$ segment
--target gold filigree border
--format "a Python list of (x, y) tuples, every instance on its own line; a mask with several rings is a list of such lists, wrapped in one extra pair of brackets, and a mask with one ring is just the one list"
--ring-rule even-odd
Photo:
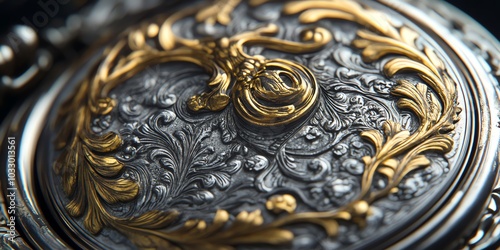
[[(298, 223), (312, 223), (323, 227), (329, 236), (335, 236), (338, 232), (339, 220), (350, 221), (363, 227), (373, 202), (397, 190), (397, 186), (409, 172), (431, 164), (423, 153), (431, 151), (445, 153), (451, 150), (454, 142), (449, 135), (458, 119), (459, 108), (456, 102), (456, 86), (449, 76), (443, 63), (431, 48), (419, 49), (415, 42), (419, 35), (407, 26), (397, 27), (382, 13), (350, 0), (312, 1), (301, 1), (286, 3), (283, 9), (285, 15), (297, 14), (301, 23), (312, 24), (323, 19), (338, 19), (355, 22), (367, 28), (359, 31), (353, 46), (362, 50), (363, 61), (375, 62), (390, 54), (398, 56), (387, 61), (383, 68), (386, 76), (392, 77), (401, 72), (417, 73), (422, 82), (416, 85), (404, 80), (399, 81), (391, 93), (399, 98), (398, 103), (399, 108), (412, 111), (420, 120), (420, 127), (412, 134), (393, 121), (386, 121), (382, 134), (377, 130), (363, 131), (362, 136), (372, 142), (376, 150), (374, 156), (364, 156), (365, 167), (359, 197), (345, 206), (333, 211), (294, 213), (294, 196), (272, 197), (265, 206), (275, 212), (285, 211), (290, 212), (274, 221), (266, 223), (258, 210), (251, 212), (242, 212), (233, 218), (224, 210), (217, 211), (211, 223), (201, 220), (189, 220), (180, 228), (170, 228), (180, 215), (177, 211), (151, 211), (137, 217), (124, 219), (113, 216), (106, 210), (104, 203), (112, 204), (131, 201), (138, 195), (138, 185), (132, 181), (118, 178), (124, 164), (105, 154), (115, 150), (121, 145), (121, 139), (116, 133), (96, 134), (90, 128), (90, 118), (107, 114), (113, 110), (115, 103), (108, 95), (110, 90), (149, 65), (174, 61), (187, 61), (203, 67), (211, 73), (220, 69), (208, 68), (204, 62), (213, 60), (209, 53), (199, 52), (211, 47), (202, 48), (201, 41), (176, 37), (171, 28), (175, 21), (187, 15), (195, 14), (198, 21), (226, 24), (230, 21), (230, 13), (239, 0), (223, 0), (213, 6), (228, 6), (220, 9), (210, 6), (199, 11), (194, 8), (173, 15), (162, 24), (156, 23), (144, 24), (105, 52), (92, 77), (82, 83), (76, 95), (64, 105), (60, 113), (62, 128), (57, 140), (57, 146), (63, 151), (54, 166), (56, 173), (62, 176), (64, 191), (70, 199), (67, 209), (69, 214), (75, 217), (84, 216), (84, 226), (94, 235), (104, 227), (111, 227), (128, 236), (130, 240), (140, 248), (176, 248), (231, 249), (233, 245), (258, 243), (273, 244), (287, 244), (293, 239), (293, 234), (282, 226)], [(388, 181), (387, 186), (380, 190), (373, 190), (372, 184), (376, 172), (386, 176)], [(323, 29), (313, 42), (318, 49), (332, 38)], [(223, 82), (224, 72), (220, 72), (210, 80)], [(252, 0), (251, 5), (265, 4), (266, 0)], [(160, 49), (150, 46), (149, 39), (160, 45)], [(257, 34), (263, 39), (270, 38), (265, 32)]]

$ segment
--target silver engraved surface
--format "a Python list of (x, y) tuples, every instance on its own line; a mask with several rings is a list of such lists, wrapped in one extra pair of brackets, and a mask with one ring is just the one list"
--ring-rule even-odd
[[(320, 100), (314, 112), (305, 120), (290, 126), (256, 130), (239, 121), (231, 105), (219, 112), (194, 113), (186, 107), (187, 98), (203, 91), (209, 76), (197, 67), (189, 64), (162, 64), (148, 68), (112, 91), (111, 97), (117, 100), (118, 106), (111, 114), (93, 119), (92, 128), (96, 133), (111, 131), (118, 132), (124, 142), (120, 150), (112, 155), (126, 164), (122, 177), (136, 181), (140, 186), (139, 198), (129, 204), (108, 205), (108, 210), (118, 217), (128, 217), (150, 211), (176, 209), (184, 213), (181, 222), (194, 218), (210, 221), (217, 208), (235, 214), (241, 211), (265, 210), (265, 200), (274, 194), (289, 193), (297, 197), (298, 212), (334, 210), (356, 198), (364, 166), (361, 157), (375, 153), (373, 147), (359, 136), (360, 132), (371, 129), (381, 130), (382, 124), (389, 119), (401, 123), (406, 130), (414, 131), (418, 126), (418, 120), (411, 113), (398, 109), (390, 90), (395, 84), (395, 79), (388, 79), (382, 74), (381, 63), (366, 64), (361, 60), (360, 52), (350, 45), (360, 27), (352, 23), (329, 20), (320, 25), (333, 33), (334, 41), (318, 52), (307, 54), (288, 54), (256, 47), (246, 48), (250, 54), (261, 54), (268, 58), (284, 58), (301, 63), (313, 72), (321, 88)], [(446, 156), (430, 153), (426, 156), (433, 162), (430, 167), (416, 171), (403, 180), (397, 192), (375, 203), (366, 227), (361, 229), (355, 225), (341, 225), (339, 236), (330, 239), (317, 227), (304, 224), (289, 227), (296, 234), (292, 249), (340, 249), (350, 246), (354, 247), (392, 237), (394, 229), (408, 226), (439, 199), (460, 170), (460, 163), (464, 157), (462, 141), (467, 141), (470, 134), (465, 128), (465, 122), (460, 122), (454, 135), (457, 147)], [(297, 40), (302, 26), (294, 17), (280, 17), (280, 4), (273, 3), (251, 10), (244, 4), (236, 8), (233, 15), (240, 18), (227, 27), (194, 25), (192, 20), (184, 20), (173, 26), (187, 38), (208, 34), (216, 37), (233, 35), (269, 22), (277, 23), (281, 31), (278, 37), (287, 40)], [(118, 247), (132, 247), (126, 238), (112, 230), (106, 228), (100, 235), (87, 237)], [(59, 184), (53, 188), (62, 208), (67, 202)], [(447, 56), (429, 39), (424, 37), (416, 42), (433, 46), (442, 58)], [(82, 220), (64, 216), (83, 234)], [(266, 211), (263, 215), (266, 221), (272, 221), (277, 216)], [(446, 59), (457, 82), (462, 81), (457, 76), (458, 72)], [(380, 189), (386, 185), (384, 178), (375, 178)], [(418, 81), (417, 77), (408, 74), (401, 77), (414, 82)], [(394, 22), (409, 22), (398, 15)], [(467, 107), (468, 102), (461, 97), (460, 103)], [(51, 176), (55, 183), (59, 183), (57, 176)]]
[[(497, 40), (483, 28), (470, 18), (463, 15), (457, 15), (458, 9), (446, 3), (435, 3), (428, 1), (408, 1), (426, 11), (428, 15), (445, 27), (449, 28), (453, 34), (461, 40), (468, 47), (472, 50), (479, 60), (483, 61), (485, 69), (496, 86), (500, 86), (500, 47)], [(473, 224), (476, 225), (461, 241), (463, 249), (491, 249), (500, 247), (500, 183), (497, 179), (495, 184), (491, 190), (490, 196), (485, 204), (481, 217)], [(496, 127), (500, 129), (500, 111), (496, 114), (492, 114), (494, 120), (496, 115)], [(500, 155), (497, 147), (497, 154), (499, 158)]]
[[(478, 62), (466, 62), (474, 65), (474, 67), (483, 69), (486, 74), (481, 79), (489, 84), (481, 84), (481, 81), (475, 82), (476, 85), (483, 85), (487, 92), (492, 94), (491, 104), (481, 106), (477, 111), (486, 115), (481, 126), (483, 130), (489, 131), (491, 137), (478, 144), (487, 149), (494, 163), (491, 175), (496, 176), (493, 185), (482, 191), (482, 195), (487, 194), (486, 201), (477, 201), (473, 203), (476, 208), (482, 208), (481, 213), (476, 217), (467, 217), (467, 233), (456, 241), (455, 247), (465, 249), (497, 249), (500, 245), (500, 219), (499, 174), (498, 169), (500, 165), (500, 143), (494, 139), (498, 137), (500, 125), (500, 105), (499, 100), (500, 88), (500, 49), (499, 42), (486, 30), (475, 21), (450, 4), (440, 1), (436, 2), (427, 0), (422, 1), (410, 0), (404, 0), (422, 11), (440, 25), (447, 30), (440, 33), (446, 33), (456, 38), (466, 46)], [(386, 4), (400, 10), (403, 6), (391, 0), (382, 1)], [(411, 10), (413, 16), (421, 14)], [(446, 41), (451, 44), (458, 41)], [(491, 142), (492, 147), (487, 146)]]
[[(328, 20), (320, 23), (334, 34), (334, 41), (321, 51), (308, 54), (287, 54), (256, 47), (247, 47), (249, 54), (261, 54), (269, 58), (286, 58), (300, 63), (311, 69), (321, 88), (321, 96), (317, 107), (309, 117), (291, 126), (257, 130), (239, 121), (231, 105), (219, 112), (192, 113), (186, 106), (187, 98), (204, 90), (208, 76), (200, 69), (189, 64), (162, 64), (148, 68), (111, 91), (119, 106), (109, 115), (93, 119), (92, 127), (95, 132), (116, 131), (124, 141), (122, 147), (112, 155), (126, 164), (122, 177), (136, 181), (140, 184), (139, 196), (131, 203), (105, 206), (107, 210), (120, 217), (132, 216), (154, 209), (164, 210), (177, 209), (184, 212), (179, 224), (191, 218), (211, 220), (216, 209), (225, 209), (233, 215), (243, 210), (265, 209), (266, 198), (278, 193), (292, 193), (297, 199), (297, 211), (325, 211), (340, 207), (356, 197), (363, 169), (362, 156), (373, 154), (373, 146), (358, 136), (361, 131), (381, 128), (382, 123), (389, 119), (397, 121), (412, 132), (418, 127), (418, 120), (411, 114), (397, 108), (389, 92), (396, 79), (388, 79), (382, 74), (381, 63), (366, 64), (361, 60), (360, 52), (349, 45), (361, 27), (351, 23)], [(498, 131), (488, 125), (500, 122), (498, 110), (498, 61), (499, 50), (490, 38), (473, 26), (451, 24), (463, 20), (455, 11), (447, 11), (445, 7), (417, 1), (411, 2), (446, 27), (456, 27), (451, 31), (470, 47), (477, 59), (469, 59), (446, 43), (433, 41), (439, 39), (446, 40), (441, 33), (430, 28), (435, 23), (422, 21), (415, 17), (422, 13), (403, 4), (388, 0), (379, 2), (365, 1), (370, 6), (390, 13), (394, 22), (406, 24), (424, 34), (412, 21), (423, 27), (428, 33), (417, 42), (433, 47), (446, 64), (459, 89), (459, 102), (464, 111), (453, 135), (455, 150), (444, 156), (431, 153), (426, 155), (432, 162), (430, 167), (414, 172), (402, 181), (397, 192), (373, 204), (373, 212), (363, 229), (351, 224), (341, 224), (339, 236), (328, 239), (322, 230), (314, 226), (301, 224), (290, 227), (296, 236), (293, 245), (284, 248), (307, 249), (384, 248), (394, 244), (395, 248), (418, 246), (417, 241), (424, 238), (430, 242), (450, 241), (450, 245), (473, 248), (498, 246), (499, 186), (493, 186), (498, 166), (498, 148), (491, 148), (498, 139)], [(89, 62), (73, 69), (74, 78), (65, 75), (24, 114), (16, 119), (16, 134), (23, 143), (18, 159), (21, 176), (18, 181), (21, 192), (19, 209), (23, 232), (37, 234), (25, 239), (33, 245), (56, 248), (69, 247), (63, 242), (69, 238), (79, 247), (122, 249), (135, 247), (122, 235), (106, 227), (99, 235), (92, 235), (83, 227), (82, 218), (71, 218), (63, 208), (68, 201), (56, 176), (49, 167), (57, 155), (51, 142), (57, 128), (52, 126), (56, 111), (78, 82), (77, 70), (85, 72), (94, 58), (88, 58)], [(272, 21), (280, 27), (280, 38), (298, 41), (299, 24), (292, 18), (280, 17), (279, 3), (272, 3), (252, 10), (243, 5), (237, 8), (234, 14), (239, 20), (226, 28), (194, 25), (192, 20), (183, 20), (175, 28), (187, 36), (232, 35)], [(53, 198), (43, 201), (34, 196), (33, 173), (39, 174)], [(442, 230), (456, 235), (456, 239), (439, 239)], [(469, 224), (447, 226), (447, 221), (469, 221)], [(264, 220), (271, 221), (277, 217), (272, 213), (263, 212)], [(414, 82), (419, 78), (408, 74), (399, 76)], [(477, 207), (479, 212), (469, 211), (463, 203)], [(473, 85), (483, 79), (485, 91)], [(263, 249), (263, 246), (239, 246), (243, 249)], [(481, 190), (476, 197), (469, 197), (473, 189)], [(382, 188), (385, 184), (381, 177), (376, 182)], [(18, 245), (25, 246), (25, 240), (19, 238)], [(404, 14), (397, 14), (383, 4)], [(432, 244), (422, 241), (422, 248)], [(41, 124), (45, 124), (45, 131), (41, 133)], [(3, 243), (12, 247), (17, 243)], [(63, 239), (56, 235), (67, 234)], [(489, 86), (491, 80), (496, 87)]]

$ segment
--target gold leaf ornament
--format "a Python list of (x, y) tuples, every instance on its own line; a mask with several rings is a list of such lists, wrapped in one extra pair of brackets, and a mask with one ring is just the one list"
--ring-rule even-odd
[[(125, 234), (139, 248), (230, 249), (239, 244), (287, 244), (293, 240), (294, 234), (282, 227), (299, 223), (311, 223), (322, 227), (329, 236), (337, 235), (340, 221), (351, 222), (363, 227), (371, 213), (371, 204), (395, 191), (403, 178), (410, 172), (432, 164), (425, 154), (430, 151), (444, 154), (453, 148), (453, 140), (448, 134), (459, 119), (460, 108), (456, 102), (456, 87), (439, 56), (427, 45), (421, 50), (414, 43), (420, 36), (408, 27), (395, 27), (386, 15), (354, 1), (342, 0), (318, 1), (301, 1), (286, 3), (283, 8), (283, 15), (297, 15), (300, 23), (312, 25), (323, 19), (337, 19), (353, 22), (362, 26), (352, 44), (359, 49), (365, 62), (379, 61), (389, 55), (394, 56), (383, 65), (384, 73), (389, 78), (404, 72), (417, 74), (422, 82), (415, 84), (405, 80), (398, 81), (391, 94), (398, 97), (398, 106), (415, 114), (421, 122), (416, 131), (411, 133), (395, 121), (387, 121), (383, 126), (383, 131), (371, 130), (362, 132), (361, 136), (371, 142), (375, 149), (374, 155), (363, 157), (365, 167), (361, 182), (361, 192), (355, 200), (333, 211), (297, 213), (295, 198), (289, 194), (271, 197), (265, 205), (268, 210), (279, 214), (273, 222), (264, 221), (260, 210), (241, 212), (234, 217), (224, 210), (217, 210), (211, 222), (191, 218), (179, 226), (181, 216), (178, 211), (150, 211), (133, 218), (118, 218), (110, 214), (107, 208), (109, 204), (133, 201), (139, 192), (138, 183), (120, 177), (124, 165), (108, 154), (121, 146), (122, 140), (115, 132), (97, 134), (90, 128), (91, 118), (111, 113), (116, 102), (108, 96), (112, 89), (150, 65), (168, 62), (188, 62), (200, 66), (213, 76), (207, 84), (210, 91), (192, 97), (187, 105), (194, 111), (204, 110), (217, 111), (224, 109), (231, 100), (239, 116), (255, 126), (273, 126), (296, 121), (311, 111), (318, 99), (318, 87), (313, 74), (304, 66), (294, 62), (249, 55), (243, 51), (244, 46), (259, 45), (269, 49), (294, 53), (317, 52), (332, 40), (331, 33), (319, 26), (302, 32), (302, 42), (286, 41), (272, 37), (277, 33), (277, 26), (272, 24), (231, 37), (214, 40), (188, 39), (176, 36), (172, 30), (173, 23), (183, 18), (194, 15), (198, 22), (226, 24), (230, 22), (232, 10), (240, 1), (232, 0), (221, 0), (205, 8), (189, 8), (174, 14), (161, 23), (150, 23), (133, 30), (105, 53), (91, 75), (80, 86), (75, 95), (61, 107), (59, 119), (61, 130), (55, 144), (62, 151), (54, 166), (54, 170), (61, 178), (64, 191), (70, 201), (65, 207), (72, 217), (83, 217), (85, 228), (95, 235), (106, 226)], [(377, 172), (387, 177), (387, 186), (374, 192), (372, 181)], [(292, 85), (285, 84), (278, 79), (283, 75), (291, 79)], [(252, 0), (253, 5), (265, 4), (266, 0)]]

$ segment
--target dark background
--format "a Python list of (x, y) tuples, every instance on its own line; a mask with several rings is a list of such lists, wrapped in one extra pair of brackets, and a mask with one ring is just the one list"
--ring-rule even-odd
[(454, 5), (472, 17), (477, 21), (488, 29), (498, 40), (500, 37), (500, 0), (448, 0), (448, 2)]
[[(459, 8), (471, 16), (482, 24), (498, 37), (500, 37), (500, 0), (444, 0)], [(8, 25), (13, 24), (20, 21), (21, 16), (32, 16), (34, 12), (41, 8), (37, 5), (37, 0), (0, 0), (0, 32)], [(93, 0), (74, 0), (73, 2), (75, 6), (81, 6), (88, 2), (93, 2)], [(46, 0), (40, 0), (45, 2)]]
[[(475, 19), (484, 26), (494, 35), (500, 39), (500, 0), (448, 0), (448, 2), (454, 5)], [(22, 24), (21, 17), (32, 16), (35, 12), (41, 10), (37, 3), (39, 0), (0, 0), (0, 41), (5, 39), (5, 35), (10, 27), (15, 24)], [(32, 91), (24, 91), (20, 93), (0, 93), (0, 123), (11, 109), (20, 103), (31, 94)], [(62, 19), (73, 11), (77, 10), (86, 4), (96, 0), (74, 0), (69, 4), (65, 5), (65, 9), (62, 9), (58, 14)], [(46, 2), (48, 0), (40, 0)], [(58, 17), (53, 18), (57, 19)]]

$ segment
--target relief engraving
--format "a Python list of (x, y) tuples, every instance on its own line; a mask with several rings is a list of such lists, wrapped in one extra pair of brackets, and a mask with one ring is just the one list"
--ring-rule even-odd
[[(442, 61), (430, 45), (419, 42), (419, 34), (408, 26), (396, 24), (385, 14), (355, 1), (343, 0), (286, 2), (221, 0), (212, 5), (187, 8), (163, 20), (147, 22), (132, 30), (106, 51), (92, 73), (60, 111), (61, 130), (57, 142), (61, 153), (54, 167), (69, 200), (66, 209), (70, 217), (82, 218), (85, 229), (96, 235), (106, 228), (114, 229), (124, 235), (139, 248), (223, 249), (258, 244), (307, 248), (321, 246), (331, 248), (352, 244), (391, 219), (385, 213), (391, 209), (386, 201), (410, 200), (422, 195), (449, 170), (444, 154), (452, 151), (454, 143), (450, 133), (454, 131), (460, 109), (456, 101), (456, 87)], [(346, 32), (341, 25), (350, 25), (356, 29)], [(268, 10), (265, 15), (258, 11), (264, 5)], [(237, 14), (242, 16), (238, 21), (231, 19)], [(301, 227), (315, 233), (304, 233)], [(359, 235), (349, 232), (363, 230)], [(313, 234), (325, 236), (320, 240)]]

